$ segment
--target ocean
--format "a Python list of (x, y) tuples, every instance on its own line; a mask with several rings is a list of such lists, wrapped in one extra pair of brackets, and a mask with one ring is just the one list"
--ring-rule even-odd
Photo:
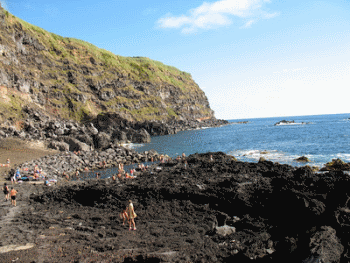
[[(240, 161), (253, 162), (258, 162), (261, 156), (270, 161), (295, 166), (302, 166), (306, 165), (322, 167), (333, 159), (338, 158), (346, 162), (350, 162), (350, 114), (337, 114), (333, 115), (323, 115), (246, 119), (229, 120), (230, 124), (220, 127), (183, 131), (173, 135), (152, 137), (151, 142), (144, 144), (129, 144), (128, 146), (139, 152), (147, 151), (153, 149), (162, 154), (175, 158), (183, 153), (187, 156), (196, 153), (203, 153), (220, 151), (235, 157)], [(117, 168), (107, 168), (99, 171), (102, 179), (110, 177), (117, 172)], [(83, 172), (81, 177), (88, 178), (94, 178), (97, 171)], [(295, 159), (302, 156), (306, 156), (311, 162), (305, 163), (296, 162)], [(283, 120), (290, 121), (294, 121), (294, 123), (282, 125), (274, 125)], [(124, 166), (127, 171), (137, 165)]]
[[(241, 161), (257, 162), (261, 156), (270, 161), (297, 166), (302, 166), (306, 164), (297, 162), (296, 163), (295, 159), (302, 156), (307, 156), (311, 162), (307, 165), (322, 167), (333, 159), (339, 158), (346, 162), (350, 162), (350, 114), (335, 114), (331, 115), (322, 115), (266, 118), (246, 119), (229, 120), (230, 125), (219, 127), (185, 131), (172, 135), (153, 137), (150, 143), (144, 144), (135, 144), (132, 146), (136, 151), (141, 152), (153, 149), (162, 154), (166, 154), (171, 157), (175, 157), (184, 153), (188, 155), (195, 153), (200, 153), (221, 151), (228, 154), (232, 155)], [(294, 123), (282, 125), (274, 125), (283, 120), (294, 121)], [(248, 122), (243, 124), (239, 122)]]

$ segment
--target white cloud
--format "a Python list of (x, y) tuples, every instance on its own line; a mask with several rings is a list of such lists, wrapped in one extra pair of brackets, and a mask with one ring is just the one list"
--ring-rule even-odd
[(240, 28), (247, 28), (251, 27), (251, 25), (256, 21), (254, 20), (250, 20), (247, 22), (246, 23), (243, 27)]
[(160, 28), (174, 28), (179, 29), (181, 28), (183, 33), (187, 33), (194, 32), (198, 29), (209, 29), (232, 24), (232, 17), (236, 17), (250, 20), (244, 24), (243, 28), (249, 27), (256, 21), (254, 18), (259, 18), (268, 19), (278, 16), (277, 12), (273, 13), (269, 13), (263, 10), (262, 9), (264, 3), (269, 3), (269, 0), (222, 0), (211, 3), (205, 2), (200, 6), (189, 11), (188, 15), (170, 16), (172, 15), (162, 18), (157, 21)]

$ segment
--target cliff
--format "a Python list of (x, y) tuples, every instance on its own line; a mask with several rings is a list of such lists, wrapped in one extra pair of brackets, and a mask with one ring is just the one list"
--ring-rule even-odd
[[(117, 119), (132, 128), (147, 128), (149, 123), (176, 124), (178, 128), (171, 127), (173, 131), (180, 130), (189, 122), (199, 122), (203, 119), (216, 120), (204, 93), (193, 80), (190, 74), (145, 57), (127, 57), (119, 56), (81, 40), (61, 37), (30, 24), (12, 15), (0, 7), (0, 123), (6, 124), (6, 128), (13, 125), (18, 134), (28, 131), (29, 125), (39, 129), (42, 124), (34, 126), (33, 122), (47, 120), (52, 121), (61, 126), (68, 121), (73, 122), (77, 125), (98, 125), (99, 120)], [(38, 138), (50, 138), (50, 136), (39, 136)], [(8, 131), (3, 129), (2, 135)], [(37, 118), (31, 119), (35, 114)]]

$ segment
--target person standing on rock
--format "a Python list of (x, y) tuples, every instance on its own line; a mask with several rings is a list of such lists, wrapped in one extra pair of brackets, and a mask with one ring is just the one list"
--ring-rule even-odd
[(5, 201), (8, 201), (9, 199), (9, 189), (6, 183), (4, 183), (3, 190), (3, 191), (5, 195)]
[(13, 206), (16, 206), (16, 195), (18, 191), (16, 191), (12, 186), (11, 188), (10, 194), (11, 198), (11, 202)]
[(123, 221), (123, 225), (125, 225), (125, 223), (128, 219), (129, 221), (128, 213), (127, 215), (127, 210), (126, 206), (124, 206), (121, 213), (120, 212), (120, 217)]
[(134, 213), (134, 208), (133, 204), (131, 200), (129, 200), (129, 203), (127, 212), (129, 220), (129, 230), (132, 230), (132, 224), (133, 226), (133, 230), (136, 230), (135, 222), (134, 220), (137, 216), (135, 212)]
[(75, 176), (77, 180), (78, 179), (80, 174), (79, 170), (76, 170)]

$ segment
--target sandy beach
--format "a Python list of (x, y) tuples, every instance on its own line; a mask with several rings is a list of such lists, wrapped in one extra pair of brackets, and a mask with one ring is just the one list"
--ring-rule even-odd
[(10, 161), (10, 167), (1, 165), (0, 168), (0, 182), (4, 182), (5, 178), (5, 174), (11, 169), (22, 163), (40, 158), (40, 157), (44, 156), (59, 153), (55, 150), (47, 149), (42, 142), (26, 142), (19, 139), (13, 138), (0, 139), (0, 164), (6, 164), (6, 161), (9, 157)]

